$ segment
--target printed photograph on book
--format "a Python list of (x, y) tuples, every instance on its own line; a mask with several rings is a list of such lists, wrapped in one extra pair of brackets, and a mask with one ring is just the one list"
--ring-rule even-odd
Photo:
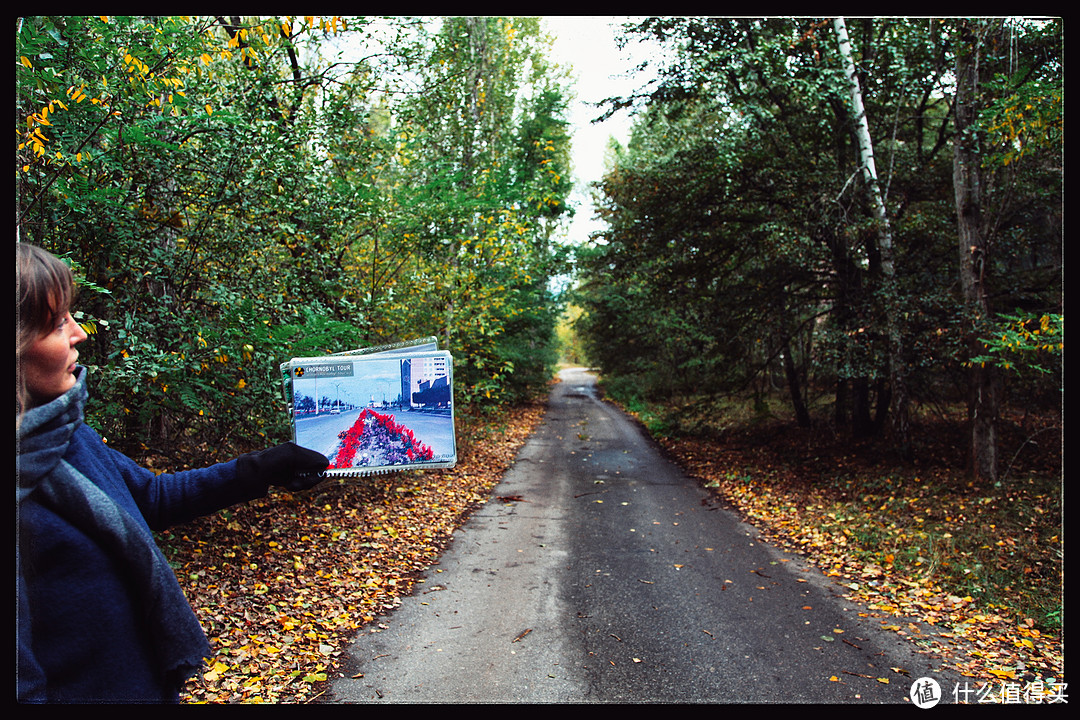
[(452, 463), (456, 458), (453, 418), (452, 359), (447, 352), (386, 356), (295, 358), (290, 364), (295, 442), (324, 454), (331, 460), (329, 472), (350, 470), (405, 469), (411, 466)]

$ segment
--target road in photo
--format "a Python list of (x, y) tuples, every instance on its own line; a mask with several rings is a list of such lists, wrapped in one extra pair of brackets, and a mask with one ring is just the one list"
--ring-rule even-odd
[(433, 351), (389, 356), (331, 357), (294, 359), (290, 364), (296, 443), (328, 456), (335, 468), (402, 466), (413, 464), (453, 462), (456, 456), (452, 408), (452, 359), (448, 352)]
[[(387, 410), (371, 408), (380, 414), (391, 415), (395, 422), (412, 430), (416, 438), (432, 449), (436, 461), (454, 456), (455, 451), (453, 428), (453, 418), (448, 414), (437, 414), (418, 411), (406, 411), (397, 409)], [(296, 443), (315, 450), (332, 459), (337, 450), (340, 441), (338, 435), (355, 424), (363, 409), (359, 408), (335, 414), (329, 413), (296, 419)]]

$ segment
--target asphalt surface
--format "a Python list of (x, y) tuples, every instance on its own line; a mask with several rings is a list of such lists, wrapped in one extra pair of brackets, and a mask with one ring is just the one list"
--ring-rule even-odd
[(930, 676), (948, 696), (956, 681), (935, 670), (935, 663), (841, 597), (838, 587), (798, 556), (772, 548), (710, 492), (665, 459), (637, 423), (596, 397), (594, 377), (580, 369), (569, 369), (552, 394), (546, 416), (486, 505), (476, 511), (410, 598), (349, 644), (341, 678), (334, 679), (321, 701), (339, 703), (906, 703), (914, 680)]

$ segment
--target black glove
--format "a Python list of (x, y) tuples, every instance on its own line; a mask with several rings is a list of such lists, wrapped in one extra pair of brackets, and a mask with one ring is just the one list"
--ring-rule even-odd
[(291, 441), (263, 451), (246, 454), (237, 458), (237, 473), (241, 480), (260, 480), (269, 485), (280, 485), (291, 491), (308, 490), (325, 478), (321, 474), (329, 465), (329, 460), (322, 454), (300, 446)]

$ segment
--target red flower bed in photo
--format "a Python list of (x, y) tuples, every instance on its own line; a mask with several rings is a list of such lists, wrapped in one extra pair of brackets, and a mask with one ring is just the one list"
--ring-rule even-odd
[(392, 415), (379, 413), (365, 408), (351, 428), (339, 433), (340, 443), (337, 452), (329, 467), (337, 469), (367, 466), (404, 464), (419, 461), (430, 461), (434, 455), (433, 450), (415, 437), (412, 430), (396, 422)]

